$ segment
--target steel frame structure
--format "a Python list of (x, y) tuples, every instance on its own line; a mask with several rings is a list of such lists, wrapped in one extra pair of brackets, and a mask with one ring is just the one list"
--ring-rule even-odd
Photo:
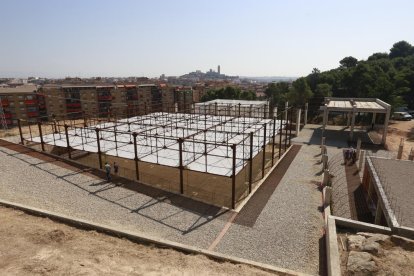
[[(235, 208), (237, 199), (235, 190), (237, 174), (246, 167), (249, 171), (248, 188), (248, 194), (252, 191), (253, 175), (252, 161), (259, 153), (263, 153), (261, 164), (262, 179), (265, 174), (265, 156), (267, 147), (271, 146), (271, 165), (273, 166), (277, 157), (275, 153), (276, 144), (278, 144), (278, 158), (280, 158), (282, 151), (286, 151), (291, 142), (292, 117), (294, 112), (292, 108), (281, 112), (272, 118), (266, 118), (267, 112), (263, 113), (263, 105), (241, 108), (241, 105), (229, 105), (221, 106), (215, 105), (214, 114), (218, 115), (211, 115), (211, 109), (203, 109), (197, 110), (193, 107), (189, 113), (179, 113), (157, 112), (134, 117), (120, 119), (110, 118), (106, 120), (84, 117), (82, 121), (69, 120), (48, 122), (28, 123), (30, 137), (25, 136), (22, 132), (23, 119), (18, 121), (19, 125), (21, 142), (30, 141), (41, 145), (41, 149), (45, 152), (45, 145), (50, 145), (65, 148), (69, 159), (74, 150), (98, 153), (98, 166), (102, 169), (102, 155), (109, 155), (134, 160), (136, 180), (141, 181), (139, 163), (146, 162), (177, 168), (179, 172), (180, 193), (185, 193), (183, 180), (185, 171), (196, 171), (231, 178), (232, 185), (231, 198), (231, 207)], [(35, 137), (32, 128), (36, 128), (39, 135)], [(229, 116), (224, 114), (232, 114), (237, 116)], [(279, 141), (275, 140), (279, 134)], [(51, 130), (48, 134), (46, 129)]]

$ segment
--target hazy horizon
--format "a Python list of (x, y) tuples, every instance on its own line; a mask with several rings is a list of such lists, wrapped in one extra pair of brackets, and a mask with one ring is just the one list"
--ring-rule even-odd
[(76, 1), (45, 1), (1, 0), (3, 13), (0, 19), (0, 29), (2, 36), (0, 47), (0, 77), (47, 77), (51, 78), (78, 77), (122, 77), (135, 76), (158, 77), (162, 74), (169, 76), (179, 76), (196, 70), (207, 71), (221, 65), (221, 72), (227, 75), (258, 77), (297, 77), (309, 74), (315, 67), (323, 71), (338, 67), (340, 60), (349, 55), (363, 60), (375, 52), (388, 52), (394, 43), (404, 39), (413, 45), (413, 35), (414, 17), (410, 14), (414, 7), (414, 1), (349, 1), (345, 2), (317, 1), (233, 1), (192, 1), (188, 0), (164, 1), (100, 1), (96, 0)]

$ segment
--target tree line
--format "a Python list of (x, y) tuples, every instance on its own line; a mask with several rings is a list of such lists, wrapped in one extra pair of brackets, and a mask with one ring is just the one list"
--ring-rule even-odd
[(256, 93), (252, 91), (241, 91), (241, 89), (237, 87), (230, 86), (226, 86), (228, 87), (212, 90), (207, 91), (207, 93), (201, 97), (201, 101), (203, 102), (218, 99), (226, 99), (247, 100), (256, 100)]
[(369, 56), (367, 60), (358, 60), (351, 56), (346, 57), (339, 61), (339, 67), (334, 69), (322, 72), (316, 68), (307, 76), (299, 78), (292, 83), (288, 83), (282, 82), (269, 84), (265, 93), (272, 105), (282, 107), (287, 100), (290, 105), (298, 106), (302, 106), (308, 101), (311, 109), (316, 109), (323, 103), (324, 97), (333, 96), (333, 97), (378, 98), (390, 104), (394, 107), (406, 106), (411, 109), (414, 109), (414, 47), (406, 41), (401, 41), (394, 44), (388, 53), (375, 53)]

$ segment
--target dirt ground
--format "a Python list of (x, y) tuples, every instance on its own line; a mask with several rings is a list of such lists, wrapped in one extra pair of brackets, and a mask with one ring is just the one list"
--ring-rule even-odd
[(367, 273), (352, 274), (347, 271), (347, 265), (349, 252), (347, 248), (347, 235), (351, 235), (356, 233), (338, 233), (338, 246), (340, 254), (341, 267), (342, 275), (376, 275), (380, 276), (387, 275), (413, 275), (414, 267), (414, 252), (412, 246), (408, 249), (407, 246), (401, 244), (397, 244), (391, 241), (387, 241), (380, 244), (380, 253), (372, 256), (375, 263), (377, 267), (377, 271), (372, 273), (366, 272)]
[(234, 264), (226, 262), (218, 262), (201, 255), (186, 254), (170, 249), (164, 249), (149, 245), (138, 244), (125, 239), (117, 238), (93, 231), (82, 230), (44, 218), (30, 215), (20, 211), (0, 206), (0, 275), (275, 275), (246, 265)]
[(390, 151), (397, 152), (399, 147), (401, 138), (404, 138), (404, 144), (403, 155), (402, 159), (407, 159), (412, 147), (414, 151), (414, 120), (410, 121), (390, 121), (387, 138), (387, 146)]

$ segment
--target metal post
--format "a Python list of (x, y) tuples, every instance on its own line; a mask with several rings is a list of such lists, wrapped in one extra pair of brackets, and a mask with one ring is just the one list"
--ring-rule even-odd
[(263, 147), (262, 164), (262, 178), (264, 178), (265, 172), (265, 158), (266, 142), (266, 125), (268, 124), (264, 123), (263, 127), (264, 127), (263, 144), (262, 149)]
[(19, 133), (22, 146), (23, 144), (24, 146), (23, 132), (22, 134), (21, 123), (21, 119), (18, 119), (18, 123)]
[[(288, 127), (288, 120), (286, 119), (285, 122), (285, 132), (284, 147), (285, 152), (287, 148), (287, 143)], [(287, 118), (287, 112), (288, 112), (286, 109), (286, 118)]]
[(137, 133), (135, 132), (131, 135), (133, 135), (134, 147), (134, 157), (135, 165), (136, 177), (138, 181), (140, 180), (139, 175), (138, 159), (137, 148), (136, 137), (137, 139)]
[(273, 128), (272, 143), (272, 168), (274, 164), (274, 155), (275, 139), (275, 133), (276, 123), (276, 119), (277, 118), (273, 117)]
[(99, 128), (97, 128), (95, 129), (96, 133), (97, 143), (98, 152), (99, 164), (99, 168), (102, 169), (102, 163), (101, 150), (100, 145), (99, 130), (100, 132)]
[(292, 129), (293, 111), (292, 107), (290, 111), (289, 130), (289, 146), (291, 146)]
[(68, 128), (69, 126), (65, 124), (64, 127), (65, 131), (65, 135), (67, 144), (67, 150), (69, 159), (71, 159), (71, 152), (69, 138), (68, 132)]
[(41, 124), (39, 121), (38, 124), (40, 138), (42, 151), (45, 151), (44, 144), (44, 142), (42, 132)]
[(282, 142), (283, 130), (282, 125), (283, 125), (282, 121), (282, 117), (280, 114), (280, 122), (279, 137), (279, 159), (281, 158)]
[(182, 154), (183, 148), (182, 149), (183, 140), (182, 138), (178, 138), (179, 148), (179, 160), (180, 178), (180, 193), (183, 194), (184, 192), (183, 174), (183, 168), (184, 170), (183, 163), (183, 158)]
[(250, 132), (250, 151), (249, 162), (250, 160), (249, 169), (249, 194), (251, 193), (252, 189), (252, 184), (253, 162), (253, 132)]
[(232, 148), (233, 155), (232, 160), (233, 158), (232, 167), (232, 209), (235, 209), (235, 194), (236, 176), (236, 144), (234, 144), (231, 146)]
[(116, 154), (118, 157), (118, 149), (117, 140), (117, 136), (116, 125), (114, 125), (114, 138), (115, 144)]

